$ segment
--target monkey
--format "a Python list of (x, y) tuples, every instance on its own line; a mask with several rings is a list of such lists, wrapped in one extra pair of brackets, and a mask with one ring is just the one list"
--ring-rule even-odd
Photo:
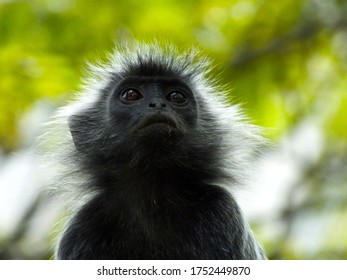
[[(71, 191), (78, 189), (87, 195), (73, 211), (58, 242), (55, 258), (60, 259), (227, 259), (233, 260), (246, 259), (266, 259), (264, 251), (255, 238), (235, 198), (234, 192), (239, 188), (247, 185), (250, 179), (254, 156), (262, 140), (257, 126), (250, 124), (238, 105), (231, 105), (225, 101), (226, 91), (220, 86), (217, 78), (211, 74), (212, 62), (196, 49), (179, 50), (172, 44), (132, 42), (117, 46), (105, 62), (90, 65), (89, 75), (75, 99), (60, 110), (52, 124), (51, 131), (56, 132), (57, 145), (55, 165), (59, 165), (55, 184)], [(65, 133), (57, 132), (57, 124), (65, 127)]]

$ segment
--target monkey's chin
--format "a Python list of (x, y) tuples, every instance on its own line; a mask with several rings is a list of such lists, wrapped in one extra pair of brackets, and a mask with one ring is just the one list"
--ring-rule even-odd
[(170, 125), (166, 123), (153, 123), (148, 125), (147, 125), (139, 129), (138, 132), (142, 137), (156, 138), (157, 137), (165, 139), (176, 138), (179, 136), (183, 136), (179, 129)]
[(162, 146), (173, 145), (177, 144), (181, 139), (183, 135), (182, 131), (177, 128), (172, 126), (169, 124), (161, 122), (156, 123), (152, 123), (142, 127), (138, 129), (137, 134), (139, 137), (141, 142), (147, 146), (148, 148), (152, 147), (156, 150)]

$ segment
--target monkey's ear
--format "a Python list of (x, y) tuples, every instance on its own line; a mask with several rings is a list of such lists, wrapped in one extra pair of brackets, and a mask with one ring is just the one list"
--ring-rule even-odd
[(68, 117), (68, 124), (72, 138), (73, 141), (75, 146), (78, 151), (82, 152), (86, 151), (88, 144), (88, 138), (86, 134), (85, 128), (88, 121), (87, 118), (88, 120), (87, 114), (83, 113), (78, 114), (80, 115), (72, 115)]

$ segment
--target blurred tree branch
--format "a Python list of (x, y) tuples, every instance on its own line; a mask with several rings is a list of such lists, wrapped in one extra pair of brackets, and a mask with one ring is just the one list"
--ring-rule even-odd
[(0, 259), (6, 260), (7, 259), (26, 259), (26, 258), (18, 247), (18, 245), (23, 238), (25, 238), (25, 234), (26, 234), (30, 226), (30, 224), (44, 200), (45, 199), (42, 194), (39, 194), (25, 213), (22, 217), (15, 230), (11, 236), (6, 240), (4, 242), (0, 248)]
[[(229, 63), (229, 68), (231, 69), (238, 68), (253, 62), (260, 57), (270, 54), (274, 54), (283, 53), (288, 51), (289, 47), (296, 43), (296, 42), (308, 40), (314, 37), (318, 34), (323, 31), (334, 32), (347, 28), (347, 17), (341, 17), (332, 24), (330, 25), (325, 24), (318, 20), (314, 21), (307, 22), (295, 28), (291, 31), (284, 35), (274, 39), (262, 48), (258, 49), (252, 49), (246, 41), (240, 48), (239, 53), (233, 57)], [(347, 14), (347, 13), (341, 12), (342, 16), (343, 15)]]

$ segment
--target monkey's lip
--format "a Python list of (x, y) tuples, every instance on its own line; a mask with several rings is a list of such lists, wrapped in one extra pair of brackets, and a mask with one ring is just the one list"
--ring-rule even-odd
[(177, 128), (177, 126), (176, 122), (172, 119), (166, 116), (160, 115), (157, 115), (146, 118), (141, 124), (140, 123), (139, 129), (146, 128), (153, 125), (164, 125), (169, 126), (175, 128)]

